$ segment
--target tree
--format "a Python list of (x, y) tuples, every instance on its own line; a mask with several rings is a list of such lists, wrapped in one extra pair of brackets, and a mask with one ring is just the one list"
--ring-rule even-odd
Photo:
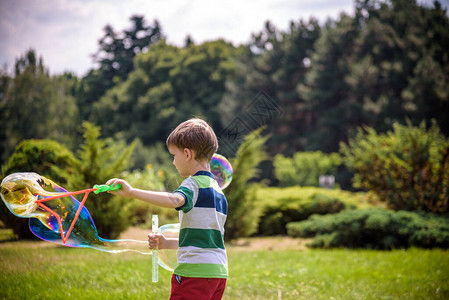
[(6, 160), (20, 142), (25, 139), (53, 139), (64, 143), (70, 146), (74, 146), (75, 135), (78, 118), (78, 111), (72, 94), (75, 78), (68, 74), (51, 78), (44, 66), (42, 58), (37, 59), (34, 50), (29, 50), (25, 55), (17, 60), (15, 67), (15, 77), (6, 81), (2, 89), (2, 100), (0, 104), (0, 128), (2, 128), (1, 145), (1, 158)]
[(390, 130), (395, 122), (404, 122), (408, 117), (416, 126), (423, 120), (429, 121), (434, 118), (442, 129), (443, 133), (447, 133), (448, 91), (447, 84), (449, 76), (448, 64), (449, 50), (449, 36), (448, 31), (449, 19), (437, 1), (434, 8), (423, 7), (410, 0), (398, 0), (388, 1), (365, 0), (356, 2), (355, 17), (342, 15), (338, 21), (328, 23), (315, 47), (316, 50), (311, 60), (311, 67), (306, 76), (305, 83), (299, 83), (298, 90), (304, 96), (312, 114), (311, 124), (308, 134), (303, 137), (308, 150), (337, 151), (339, 142), (354, 136), (359, 126), (371, 126), (382, 132)]
[(6, 70), (1, 69), (0, 72), (0, 160), (6, 160), (7, 153), (11, 151), (8, 146), (6, 142), (7, 135), (6, 132), (9, 124), (5, 121), (7, 120), (5, 115), (6, 111), (6, 98), (9, 86), (10, 86), (12, 79), (7, 73)]
[(101, 70), (106, 78), (113, 80), (116, 76), (121, 80), (125, 80), (127, 76), (133, 69), (133, 60), (136, 55), (147, 52), (150, 46), (158, 41), (162, 36), (161, 28), (157, 20), (153, 21), (153, 25), (147, 25), (143, 16), (134, 15), (130, 18), (133, 27), (129, 30), (124, 30), (121, 34), (117, 34), (111, 25), (104, 26), (104, 35), (99, 41), (100, 50), (94, 56), (95, 61), (99, 64)]
[[(58, 174), (66, 179), (69, 184), (68, 188), (72, 190), (81, 190), (95, 185), (104, 183), (109, 179), (117, 176), (127, 168), (130, 156), (135, 146), (135, 142), (128, 146), (121, 142), (115, 142), (111, 139), (100, 139), (100, 128), (88, 122), (84, 122), (84, 143), (76, 153), (77, 159), (71, 166), (72, 170), (69, 172), (63, 169), (58, 169)], [(125, 199), (113, 196), (107, 193), (101, 193), (96, 195), (92, 195), (90, 201), (86, 201), (85, 205), (91, 214), (96, 224), (99, 235), (105, 238), (115, 238), (130, 225), (130, 221), (128, 217), (130, 213), (127, 208)]]
[(170, 45), (163, 40), (151, 47), (147, 53), (138, 56), (135, 61), (136, 67), (134, 71), (130, 73), (127, 80), (112, 89), (94, 105), (91, 118), (104, 129), (106, 135), (111, 136), (120, 132), (125, 136), (140, 139), (146, 145), (165, 140), (168, 135), (177, 124), (192, 116), (207, 118), (209, 122), (218, 133), (221, 129), (220, 112), (218, 105), (224, 93), (226, 80), (233, 75), (233, 68), (229, 61), (232, 56), (238, 51), (232, 44), (220, 40), (182, 48)]
[(225, 239), (231, 239), (248, 236), (256, 232), (260, 217), (262, 213), (261, 209), (256, 200), (256, 191), (265, 184), (263, 181), (252, 181), (258, 177), (259, 173), (258, 167), (261, 162), (267, 159), (267, 155), (263, 148), (268, 138), (269, 137), (261, 135), (261, 128), (254, 131), (245, 137), (243, 142), (238, 149), (235, 158), (230, 161), (233, 168), (233, 178), (231, 184), (226, 188), (225, 193), (228, 203), (229, 211), (225, 227)]
[(413, 121), (414, 124), (418, 124), (423, 118), (427, 120), (434, 118), (442, 131), (445, 135), (449, 135), (449, 65), (449, 32), (447, 29), (449, 26), (449, 19), (447, 15), (447, 11), (443, 10), (439, 2), (435, 1), (433, 9), (426, 9), (419, 7), (415, 14), (420, 16), (418, 24), (414, 23), (413, 30), (409, 30), (408, 34), (414, 50), (410, 55), (414, 62), (413, 67), (409, 74), (408, 86), (402, 92), (402, 97), (405, 102), (410, 105), (409, 116)]
[(94, 62), (98, 64), (98, 69), (91, 69), (85, 77), (81, 81), (77, 90), (77, 101), (81, 111), (82, 120), (88, 120), (90, 115), (90, 106), (101, 98), (107, 91), (120, 82), (125, 81), (128, 75), (134, 68), (134, 58), (141, 53), (146, 53), (152, 45), (156, 43), (163, 37), (161, 27), (158, 21), (155, 19), (152, 25), (147, 25), (143, 16), (133, 15), (130, 19), (132, 25), (131, 29), (117, 33), (111, 25), (104, 26), (104, 35), (99, 41), (99, 49), (93, 56)]
[(409, 121), (406, 126), (395, 123), (392, 130), (384, 134), (378, 134), (373, 127), (366, 127), (364, 131), (359, 129), (358, 134), (346, 144), (341, 143), (341, 151), (344, 163), (355, 173), (354, 182), (354, 187), (367, 189), (376, 193), (381, 201), (385, 202), (392, 208), (396, 210), (419, 210), (442, 214), (449, 212), (449, 139), (441, 134), (435, 123), (427, 130), (424, 120), (418, 127), (414, 127)]
[(289, 30), (285, 32), (280, 31), (271, 22), (266, 22), (263, 30), (252, 36), (252, 40), (247, 44), (244, 51), (238, 57), (233, 60), (235, 65), (235, 76), (226, 83), (226, 92), (220, 105), (220, 109), (222, 113), (222, 123), (226, 125), (231, 123), (244, 109), (256, 101), (258, 93), (263, 92), (276, 102), (282, 115), (270, 116), (264, 120), (264, 124), (257, 125), (267, 125), (267, 129), (272, 136), (267, 145), (267, 151), (273, 155), (280, 152), (290, 155), (305, 148), (303, 134), (309, 130), (310, 124), (310, 114), (307, 109), (303, 95), (297, 91), (297, 85), (305, 80), (306, 75), (310, 67), (310, 60), (315, 48), (314, 44), (321, 34), (321, 28), (316, 20), (312, 18), (307, 21), (301, 20), (297, 22), (291, 22)]
[(351, 74), (346, 78), (351, 90), (350, 97), (361, 106), (361, 115), (366, 125), (372, 126), (383, 132), (392, 128), (393, 122), (404, 122), (407, 117), (417, 126), (423, 119), (430, 121), (433, 117), (441, 127), (445, 124), (447, 117), (443, 117), (448, 97), (448, 90), (445, 83), (449, 74), (447, 70), (447, 57), (449, 53), (443, 45), (449, 45), (449, 35), (446, 29), (449, 25), (449, 21), (437, 1), (433, 9), (417, 6), (416, 1), (404, 0), (395, 0), (389, 5), (384, 4), (380, 5), (374, 1), (358, 1), (356, 12), (361, 29), (360, 34), (354, 46), (354, 63), (351, 68)]
[(305, 134), (305, 150), (320, 150), (326, 152), (338, 152), (338, 143), (346, 137), (347, 131), (351, 124), (360, 124), (360, 110), (358, 104), (351, 101), (348, 95), (349, 89), (345, 78), (349, 73), (349, 68), (351, 64), (354, 41), (358, 33), (358, 28), (350, 16), (342, 14), (336, 23), (329, 22), (315, 45), (316, 50), (311, 57), (310, 61), (311, 67), (305, 78), (305, 82), (299, 82), (297, 87), (300, 94), (304, 97), (306, 108), (311, 112), (309, 132)]

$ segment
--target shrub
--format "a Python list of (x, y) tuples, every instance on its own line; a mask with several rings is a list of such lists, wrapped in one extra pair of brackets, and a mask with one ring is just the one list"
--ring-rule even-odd
[(237, 151), (236, 156), (231, 162), (233, 169), (233, 180), (224, 192), (227, 198), (229, 211), (227, 218), (225, 229), (225, 238), (230, 239), (248, 236), (257, 231), (257, 227), (261, 212), (261, 208), (256, 199), (256, 194), (259, 189), (264, 186), (264, 182), (260, 182), (250, 181), (258, 176), (259, 172), (258, 165), (268, 157), (263, 148), (268, 137), (261, 135), (261, 129), (258, 129), (246, 136)]
[(425, 248), (449, 248), (449, 217), (435, 215), (431, 213), (423, 213), (404, 211), (400, 211), (396, 212), (380, 208), (370, 208), (372, 209), (354, 210), (347, 210), (333, 215), (321, 216), (315, 215), (303, 222), (294, 222), (287, 224), (287, 231), (290, 236), (297, 237), (315, 237), (310, 246), (315, 247), (328, 248), (337, 247), (383, 249), (406, 248), (413, 246)]
[[(286, 224), (295, 221), (301, 221), (306, 219), (313, 214), (327, 214), (336, 213), (347, 208), (354, 208), (357, 202), (354, 198), (364, 196), (359, 194), (356, 195), (338, 190), (332, 190), (309, 187), (291, 187), (289, 188), (265, 188), (260, 190), (257, 195), (258, 199), (257, 202), (264, 207), (262, 215), (259, 222), (258, 230), (258, 234), (263, 235), (267, 235), (286, 234)], [(353, 197), (348, 201), (347, 199)]]
[(345, 165), (355, 172), (354, 187), (367, 189), (376, 193), (382, 201), (386, 202), (388, 206), (396, 210), (415, 210), (428, 211), (436, 213), (445, 213), (449, 211), (449, 139), (442, 135), (435, 123), (427, 131), (424, 121), (417, 127), (413, 127), (410, 123), (406, 126), (395, 124), (392, 131), (382, 134), (377, 134), (373, 128), (366, 128), (365, 131), (359, 130), (358, 135), (347, 144), (341, 144), (341, 151)]
[[(51, 179), (57, 181), (63, 185), (66, 181), (54, 171), (54, 167), (67, 168), (75, 161), (73, 154), (66, 147), (55, 141), (49, 140), (25, 140), (18, 145), (6, 164), (2, 168), (2, 179), (11, 173), (20, 172), (34, 172)], [(19, 218), (11, 213), (5, 205), (0, 204), (0, 217), (6, 227), (12, 228), (15, 234), (20, 238), (30, 238), (34, 237), (28, 226), (28, 219)]]
[(73, 153), (60, 143), (52, 140), (42, 140), (33, 139), (22, 141), (16, 148), (14, 152), (9, 159), (6, 165), (2, 166), (2, 171), (3, 177), (16, 172), (34, 172), (46, 177), (52, 178), (52, 180), (61, 182), (61, 184), (65, 183), (64, 178), (60, 176), (54, 169), (55, 166), (62, 168), (69, 168), (74, 163), (75, 159)]
[(281, 154), (276, 155), (273, 162), (276, 177), (279, 181), (280, 186), (292, 186), (296, 185), (305, 186), (319, 186), (319, 175), (331, 175), (336, 174), (338, 166), (341, 165), (340, 155), (337, 153), (326, 154), (320, 151), (316, 151), (314, 152), (298, 152), (291, 158), (285, 157)]

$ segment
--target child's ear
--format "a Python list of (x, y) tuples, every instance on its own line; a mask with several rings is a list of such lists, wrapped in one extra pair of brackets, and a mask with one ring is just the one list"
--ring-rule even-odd
[(193, 159), (194, 155), (194, 153), (191, 149), (187, 148), (184, 148), (183, 151), (186, 157), (186, 161), (187, 160)]

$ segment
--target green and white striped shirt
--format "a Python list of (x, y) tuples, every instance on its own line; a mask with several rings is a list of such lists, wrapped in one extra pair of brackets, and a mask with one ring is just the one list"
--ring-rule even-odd
[(179, 188), (173, 192), (181, 193), (185, 199), (185, 203), (183, 206), (176, 208), (179, 212), (180, 225), (179, 242), (179, 246), (177, 254), (178, 265), (174, 271), (176, 275), (188, 277), (211, 278), (227, 278), (228, 274), (227, 257), (224, 242), (224, 226), (227, 215), (227, 200), (215, 179), (212, 173), (205, 171), (199, 171), (195, 175), (184, 180)]

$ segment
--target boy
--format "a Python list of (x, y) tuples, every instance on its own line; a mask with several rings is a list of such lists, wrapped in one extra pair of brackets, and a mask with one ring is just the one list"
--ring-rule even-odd
[(180, 227), (179, 239), (169, 239), (161, 235), (149, 235), (149, 245), (150, 249), (157, 247), (161, 249), (178, 249), (177, 253), (178, 265), (174, 271), (171, 282), (172, 286), (170, 299), (221, 299), (225, 289), (228, 272), (226, 251), (224, 245), (224, 228), (227, 212), (227, 201), (210, 170), (210, 162), (218, 147), (217, 137), (211, 127), (204, 120), (193, 118), (178, 125), (167, 139), (166, 144), (170, 153), (174, 158), (173, 163), (182, 177), (186, 178), (179, 187), (173, 193), (148, 191), (133, 188), (125, 181), (121, 179), (110, 179), (107, 184), (121, 184), (122, 188), (112, 193), (122, 196), (136, 198), (161, 207), (174, 208), (179, 211)]

